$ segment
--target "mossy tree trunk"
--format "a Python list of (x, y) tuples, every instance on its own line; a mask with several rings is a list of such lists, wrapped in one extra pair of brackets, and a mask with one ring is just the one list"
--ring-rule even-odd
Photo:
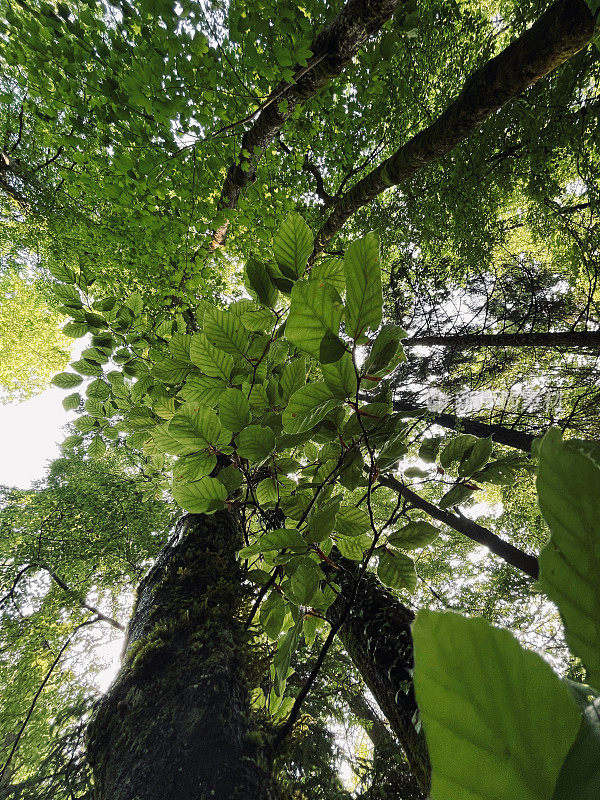
[(260, 733), (253, 725), (248, 702), (248, 647), (239, 615), (244, 603), (243, 575), (234, 554), (240, 545), (240, 530), (232, 516), (224, 511), (211, 516), (190, 515), (182, 519), (176, 536), (170, 541), (141, 585), (130, 627), (120, 673), (96, 710), (88, 730), (88, 757), (93, 770), (97, 800), (232, 800), (249, 797), (264, 800), (274, 797), (270, 774), (270, 762)]

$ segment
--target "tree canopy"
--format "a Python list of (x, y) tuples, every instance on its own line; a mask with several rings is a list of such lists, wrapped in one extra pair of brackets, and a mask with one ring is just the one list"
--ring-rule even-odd
[[(218, 795), (297, 798), (553, 799), (594, 797), (598, 784), (598, 492), (599, 486), (598, 91), (597, 3), (571, 0), (553, 2), (395, 0), (288, 3), (207, 0), (95, 2), (18, 0), (1, 8), (0, 149), (0, 384), (7, 399), (25, 397), (51, 383), (65, 390), (64, 408), (78, 412), (46, 479), (30, 489), (4, 487), (0, 504), (1, 679), (0, 792), (9, 797), (135, 798), (170, 751), (156, 737), (171, 726), (171, 750), (195, 752), (223, 722), (213, 710), (230, 698), (228, 728), (197, 776), (181, 765), (182, 786), (218, 787), (218, 769), (229, 774)], [(99, 701), (102, 645), (124, 634), (132, 607), (121, 673)], [(175, 712), (179, 687), (185, 687), (189, 717)]]

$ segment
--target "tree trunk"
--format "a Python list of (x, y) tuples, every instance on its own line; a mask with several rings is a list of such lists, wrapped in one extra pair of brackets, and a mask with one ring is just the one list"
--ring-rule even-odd
[(221, 511), (213, 516), (191, 515), (184, 517), (174, 538), (165, 547), (139, 589), (137, 603), (128, 630), (123, 665), (113, 685), (98, 704), (88, 730), (88, 757), (94, 773), (97, 800), (233, 800), (247, 797), (268, 800), (274, 797), (270, 774), (270, 763), (261, 733), (253, 726), (248, 701), (248, 652), (246, 636), (238, 617), (244, 602), (243, 574), (234, 554), (242, 542), (239, 527), (229, 512)]
[(431, 125), (413, 137), (389, 158), (359, 181), (338, 200), (333, 211), (316, 236), (314, 249), (310, 260), (311, 264), (352, 214), (361, 207), (371, 202), (386, 189), (409, 180), (422, 168), (448, 153), (502, 106), (569, 59), (588, 44), (594, 32), (595, 20), (585, 0), (558, 0), (524, 33), (497, 56), (485, 64), (467, 79), (460, 94)]
[(380, 720), (363, 695), (344, 691), (344, 698), (348, 706), (361, 722), (373, 745), (373, 756), (371, 772), (371, 784), (366, 793), (360, 795), (360, 800), (423, 800), (424, 796), (402, 753), (398, 743), (381, 719)]
[[(405, 754), (411, 770), (422, 791), (427, 794), (430, 786), (431, 770), (425, 738), (420, 728), (412, 678), (413, 662), (413, 647), (410, 627), (414, 617), (413, 613), (388, 592), (374, 575), (367, 572), (363, 576), (350, 612), (338, 632), (340, 640), (385, 715)], [(352, 599), (360, 567), (338, 555), (333, 556), (336, 563), (342, 567), (334, 577), (341, 587), (341, 594), (328, 611), (328, 619), (334, 625), (344, 612), (348, 601)]]
[(402, 342), (403, 346), (444, 346), (459, 349), (471, 347), (535, 347), (579, 349), (583, 348), (600, 349), (600, 331), (568, 331), (564, 332), (499, 333), (495, 334), (485, 334), (481, 333), (448, 335), (428, 335), (405, 338)]

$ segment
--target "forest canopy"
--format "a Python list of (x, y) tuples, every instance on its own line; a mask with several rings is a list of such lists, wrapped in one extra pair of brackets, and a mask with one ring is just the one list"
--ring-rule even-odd
[[(63, 409), (72, 412), (57, 458), (33, 487), (0, 487), (0, 797), (114, 800), (276, 798), (283, 800), (411, 800), (592, 800), (600, 790), (600, 468), (599, 185), (597, 1), (348, 0), (331, 4), (224, 0), (0, 1), (0, 399), (21, 400), (51, 385), (64, 390)], [(109, 688), (103, 671), (114, 646), (123, 647), (119, 670)]]

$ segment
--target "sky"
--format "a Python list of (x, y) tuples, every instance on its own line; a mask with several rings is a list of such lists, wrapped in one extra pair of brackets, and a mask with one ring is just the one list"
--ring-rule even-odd
[[(75, 418), (75, 411), (66, 412), (62, 406), (62, 401), (70, 392), (51, 386), (46, 391), (26, 401), (4, 405), (0, 404), (0, 484), (20, 488), (30, 488), (33, 481), (38, 480), (45, 475), (48, 463), (60, 455), (60, 444), (68, 434), (61, 429), (70, 421)], [(90, 344), (87, 336), (74, 343), (71, 353), (71, 359), (78, 358), (82, 350)]]
[(65, 412), (62, 406), (62, 401), (66, 395), (66, 391), (51, 387), (38, 396), (23, 402), (0, 406), (0, 484), (22, 488), (29, 488), (34, 480), (42, 478), (46, 471), (47, 463), (60, 455), (59, 443), (66, 437), (62, 427), (74, 416), (75, 412)]

